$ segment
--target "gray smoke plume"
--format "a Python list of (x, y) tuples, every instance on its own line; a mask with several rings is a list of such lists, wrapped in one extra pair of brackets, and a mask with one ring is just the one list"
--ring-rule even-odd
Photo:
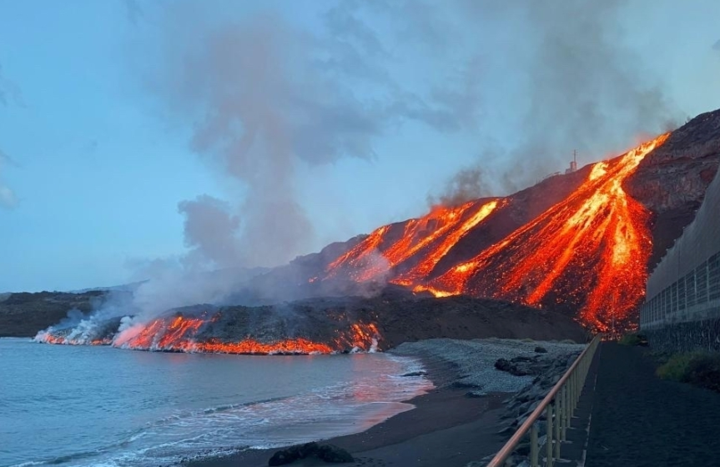
[[(383, 71), (382, 60), (388, 54), (372, 30), (357, 19), (355, 8), (336, 7), (326, 14), (327, 35), (296, 30), (279, 16), (264, 12), (241, 21), (207, 22), (192, 2), (169, 5), (165, 45), (161, 62), (167, 65), (156, 79), (155, 90), (163, 97), (170, 114), (193, 123), (191, 148), (213, 166), (234, 197), (232, 201), (222, 202), (204, 195), (193, 201), (182, 202), (178, 208), (185, 217), (185, 242), (191, 249), (192, 263), (220, 267), (243, 265), (247, 267), (279, 265), (310, 249), (315, 234), (296, 193), (298, 183), (297, 168), (302, 165), (328, 164), (345, 157), (373, 159), (375, 138), (409, 120), (419, 121), (439, 131), (456, 131), (473, 117), (472, 102), (458, 98), (458, 92), (472, 92), (472, 83), (460, 82), (423, 97), (405, 91)], [(359, 99), (352, 86), (358, 83), (369, 83), (383, 90), (385, 99)]]
[(431, 206), (440, 205), (450, 207), (457, 206), (474, 199), (491, 196), (492, 192), (490, 188), (491, 184), (485, 179), (486, 175), (484, 169), (479, 165), (463, 168), (446, 182), (446, 186), (441, 194), (436, 196), (428, 195), (428, 204)]
[(514, 170), (520, 184), (512, 189), (520, 189), (548, 167), (545, 161), (568, 161), (573, 148), (584, 154), (605, 155), (605, 151), (622, 149), (633, 143), (638, 134), (659, 133), (674, 116), (660, 89), (644, 80), (641, 59), (620, 43), (617, 23), (624, 2), (616, 0), (598, 2), (586, 1), (542, 2), (526, 1), (525, 6), (532, 26), (531, 33), (538, 47), (529, 65), (531, 79), (530, 90), (531, 100), (522, 131), (525, 138), (517, 153)]
[(231, 213), (229, 204), (205, 194), (192, 201), (184, 201), (179, 204), (179, 211), (185, 215), (185, 242), (187, 247), (192, 248), (186, 259), (194, 264), (201, 263), (206, 260), (219, 267), (228, 267), (238, 264), (240, 254), (235, 236), (239, 226), (239, 218)]
[(713, 46), (713, 50), (720, 51), (720, 40), (718, 40)]
[[(361, 3), (341, 2), (327, 11), (318, 30), (311, 32), (296, 28), (272, 12), (251, 13), (235, 20), (215, 2), (166, 1), (157, 11), (147, 7), (142, 13), (150, 24), (162, 24), (161, 40), (147, 77), (148, 88), (157, 99), (164, 117), (173, 125), (191, 128), (189, 146), (215, 173), (224, 199), (204, 194), (178, 203), (178, 211), (184, 218), (184, 241), (189, 251), (181, 257), (134, 262), (134, 280), (142, 281), (136, 288), (132, 305), (135, 319), (126, 318), (125, 324), (151, 319), (171, 308), (200, 303), (243, 303), (242, 291), (248, 279), (266, 271), (259, 266), (276, 266), (310, 250), (315, 233), (298, 198), (299, 185), (314, 182), (299, 178), (299, 168), (332, 163), (348, 156), (373, 161), (375, 139), (411, 120), (438, 131), (449, 132), (466, 128), (477, 116), (474, 112), (476, 85), (470, 78), (472, 66), (421, 96), (409, 91), (386, 71), (387, 62), (395, 59), (370, 26), (360, 20)], [(298, 283), (290, 278), (278, 282), (273, 277), (259, 286), (265, 296), (277, 296), (278, 287)], [(362, 98), (356, 87), (368, 86), (379, 92)], [(130, 14), (138, 3), (125, 2)], [(151, 17), (159, 10), (161, 18)]]
[[(595, 160), (622, 151), (637, 142), (638, 135), (657, 134), (677, 122), (678, 115), (661, 90), (660, 80), (645, 73), (642, 59), (623, 43), (620, 21), (627, 0), (598, 1), (584, 0), (543, 2), (528, 0), (509, 2), (478, 1), (458, 2), (464, 18), (457, 20), (466, 26), (479, 19), (504, 25), (502, 34), (513, 31), (489, 43), (503, 43), (503, 54), (514, 77), (523, 77), (522, 85), (525, 89), (518, 89), (515, 95), (507, 96), (509, 108), (514, 108), (523, 115), (515, 132), (517, 139), (515, 146), (496, 158), (485, 158), (477, 164), (486, 168), (495, 194), (509, 194), (536, 182), (545, 175), (561, 170), (576, 148), (580, 157)], [(525, 108), (518, 106), (518, 96), (527, 98)]]

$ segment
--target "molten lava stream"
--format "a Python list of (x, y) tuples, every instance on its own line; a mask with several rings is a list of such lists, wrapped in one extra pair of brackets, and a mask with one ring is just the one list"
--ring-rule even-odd
[(605, 331), (610, 320), (624, 321), (642, 298), (646, 276), (646, 264), (651, 248), (651, 237), (648, 227), (649, 213), (639, 203), (628, 196), (621, 185), (635, 170), (645, 156), (664, 143), (669, 134), (664, 134), (611, 161), (595, 164), (586, 180), (574, 193), (507, 237), (470, 260), (456, 266), (435, 280), (420, 287), (438, 295), (463, 293), (522, 302), (534, 306), (551, 306), (566, 304), (580, 308), (580, 318), (586, 324)]
[(357, 282), (368, 281), (388, 272), (393, 268), (417, 255), (421, 258), (420, 264), (404, 275), (391, 281), (403, 285), (409, 285), (425, 277), (445, 254), (471, 229), (480, 223), (501, 203), (498, 199), (483, 203), (473, 201), (454, 207), (435, 206), (427, 216), (405, 222), (400, 238), (392, 242), (389, 238), (393, 233), (390, 225), (383, 226), (373, 232), (360, 243), (327, 266), (325, 279), (334, 277), (341, 271), (345, 271)]
[(211, 319), (206, 316), (200, 318), (177, 316), (173, 318), (159, 318), (147, 323), (135, 325), (119, 334), (112, 344), (117, 347), (142, 350), (243, 354), (327, 354), (354, 349), (370, 351), (380, 338), (380, 333), (374, 324), (355, 323), (346, 331), (338, 331), (338, 337), (331, 339), (330, 343), (315, 342), (308, 339), (297, 337), (280, 339), (270, 342), (261, 342), (251, 338), (229, 342), (214, 338), (200, 339), (199, 333), (203, 325), (216, 319), (217, 315)]

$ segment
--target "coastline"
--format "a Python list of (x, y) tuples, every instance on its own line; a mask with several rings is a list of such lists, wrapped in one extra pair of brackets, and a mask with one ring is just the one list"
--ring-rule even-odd
[[(482, 397), (467, 397), (468, 389), (451, 385), (460, 375), (456, 366), (449, 362), (424, 355), (417, 355), (427, 373), (426, 376), (436, 387), (423, 395), (418, 396), (403, 402), (414, 405), (413, 409), (398, 414), (360, 433), (321, 440), (320, 444), (333, 444), (350, 452), (357, 462), (342, 464), (349, 466), (403, 466), (444, 467), (450, 465), (462, 466), (496, 452), (504, 443), (506, 436), (498, 434), (503, 402), (511, 393), (492, 393)], [(189, 467), (267, 467), (269, 458), (281, 448), (267, 449), (250, 449), (227, 456), (205, 458), (186, 461), (179, 465)], [(329, 465), (317, 459), (303, 459), (288, 465), (308, 467)]]

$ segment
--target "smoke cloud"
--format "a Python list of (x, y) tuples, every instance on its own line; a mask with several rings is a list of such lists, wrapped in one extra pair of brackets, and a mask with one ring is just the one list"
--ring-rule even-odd
[(239, 226), (239, 218), (231, 213), (229, 205), (221, 200), (203, 194), (193, 201), (184, 201), (179, 204), (179, 211), (185, 215), (185, 243), (191, 250), (187, 259), (193, 263), (208, 260), (220, 267), (226, 267), (236, 265), (240, 255), (234, 239)]
[[(409, 91), (386, 71), (386, 64), (394, 58), (373, 29), (360, 19), (362, 4), (344, 1), (321, 16), (322, 27), (312, 32), (299, 29), (272, 12), (253, 13), (240, 19), (229, 18), (210, 3), (200, 6), (195, 2), (174, 2), (163, 5), (160, 21), (151, 21), (162, 25), (162, 40), (147, 80), (152, 94), (157, 97), (163, 114), (171, 124), (192, 128), (188, 145), (215, 173), (224, 199), (204, 194), (178, 203), (178, 211), (184, 218), (184, 240), (189, 251), (181, 257), (145, 261), (131, 265), (140, 283), (135, 290), (131, 308), (136, 317), (124, 319), (124, 327), (145, 321), (178, 306), (202, 303), (220, 304), (243, 302), (238, 293), (246, 280), (265, 271), (262, 267), (282, 264), (313, 247), (314, 231), (298, 196), (300, 185), (314, 182), (299, 178), (299, 169), (333, 163), (347, 157), (373, 161), (377, 139), (411, 121), (442, 132), (453, 132), (468, 127), (476, 117), (473, 104), (463, 97), (475, 93), (475, 82), (467, 79), (469, 68), (422, 95)], [(357, 93), (356, 87), (371, 87), (375, 92)], [(133, 18), (136, 2), (125, 2)], [(279, 285), (263, 283), (263, 289)]]
[(524, 3), (533, 28), (531, 32), (539, 46), (530, 62), (530, 107), (525, 117), (523, 129), (525, 140), (516, 153), (518, 180), (521, 184), (511, 188), (521, 188), (544, 170), (548, 171), (545, 161), (569, 160), (569, 155), (575, 147), (582, 154), (603, 155), (601, 151), (627, 146), (639, 133), (655, 133), (661, 131), (673, 117), (671, 107), (659, 88), (648, 84), (643, 79), (642, 59), (621, 44), (616, 26), (624, 2), (616, 1), (603, 2), (590, 1), (541, 3), (530, 1)]
[(490, 196), (493, 195), (489, 188), (490, 184), (485, 179), (486, 175), (484, 170), (481, 166), (477, 165), (471, 167), (467, 167), (459, 171), (450, 179), (447, 182), (443, 192), (438, 196), (428, 195), (428, 204), (431, 206), (440, 205), (450, 207), (457, 206), (474, 199)]
[(720, 40), (718, 40), (713, 46), (713, 50), (720, 51)]
[[(191, 146), (213, 168), (230, 191), (232, 201), (223, 201), (203, 195), (192, 201), (181, 202), (178, 209), (185, 217), (185, 243), (192, 249), (189, 262), (209, 267), (272, 266), (284, 263), (301, 253), (307, 253), (313, 245), (314, 230), (298, 198), (298, 184), (313, 182), (297, 179), (298, 167), (328, 164), (347, 157), (373, 160), (375, 139), (406, 121), (418, 121), (440, 131), (458, 131), (473, 117), (472, 103), (459, 97), (459, 93), (468, 94), (473, 83), (457, 81), (458, 92), (452, 86), (420, 96), (402, 89), (383, 69), (382, 62), (389, 54), (371, 28), (358, 19), (356, 6), (331, 8), (325, 17), (326, 33), (311, 33), (294, 28), (278, 15), (263, 12), (243, 21), (208, 21), (190, 4), (169, 7), (166, 37), (161, 62), (168, 65), (157, 75), (155, 89), (162, 97), (170, 116), (193, 123)], [(361, 98), (352, 88), (359, 83), (374, 86), (384, 93), (384, 99)]]
[[(643, 66), (643, 59), (622, 43), (621, 17), (627, 1), (617, 0), (598, 2), (589, 0), (548, 2), (525, 0), (514, 2), (481, 1), (458, 3), (457, 13), (461, 13), (457, 28), (470, 27), (472, 22), (482, 20), (505, 25), (497, 38), (490, 37), (488, 43), (503, 43), (502, 59), (508, 61), (510, 77), (520, 77), (520, 85), (515, 94), (507, 96), (508, 108), (515, 108), (522, 116), (514, 132), (517, 136), (516, 144), (494, 158), (485, 158), (477, 163), (488, 173), (493, 194), (509, 194), (534, 183), (544, 176), (562, 169), (575, 148), (580, 156), (597, 159), (622, 150), (635, 141), (638, 135), (658, 133), (677, 122), (678, 114), (662, 91), (659, 80), (649, 76)], [(463, 170), (449, 186), (449, 192), (439, 198), (452, 197), (457, 187), (469, 174)], [(526, 107), (518, 106), (518, 96), (526, 96)]]

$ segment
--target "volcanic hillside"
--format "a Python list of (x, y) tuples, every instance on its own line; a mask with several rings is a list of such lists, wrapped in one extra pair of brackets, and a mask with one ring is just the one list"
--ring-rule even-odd
[[(133, 315), (131, 309), (111, 318), (102, 310), (90, 316), (66, 320), (38, 334), (37, 341), (71, 344), (103, 344), (136, 349), (241, 353), (326, 353), (354, 349), (387, 348), (405, 340), (435, 337), (475, 337), (490, 336), (582, 339), (584, 333), (576, 321), (594, 330), (622, 330), (632, 326), (637, 308), (643, 299), (648, 272), (692, 218), (718, 168), (720, 157), (720, 110), (697, 117), (678, 130), (652, 138), (627, 153), (585, 167), (573, 173), (551, 177), (534, 186), (510, 196), (475, 200), (458, 206), (437, 207), (423, 217), (380, 227), (368, 235), (329, 245), (319, 253), (298, 258), (287, 265), (249, 279), (223, 306), (203, 305), (173, 310), (155, 316)], [(7, 306), (17, 302), (12, 295), (4, 298)]]
[(558, 311), (579, 318), (584, 325), (600, 330), (629, 326), (643, 298), (648, 267), (652, 267), (692, 219), (720, 162), (720, 110), (700, 115), (675, 131), (653, 138), (629, 152), (565, 175), (556, 175), (511, 196), (480, 199), (455, 207), (437, 207), (423, 217), (382, 226), (370, 234), (327, 246), (319, 253), (298, 258), (288, 265), (254, 279), (244, 293), (260, 301), (277, 299), (279, 283), (286, 298), (332, 295), (352, 295), (370, 292), (388, 282), (418, 291), (431, 291), (435, 296), (464, 295), (505, 300)]

